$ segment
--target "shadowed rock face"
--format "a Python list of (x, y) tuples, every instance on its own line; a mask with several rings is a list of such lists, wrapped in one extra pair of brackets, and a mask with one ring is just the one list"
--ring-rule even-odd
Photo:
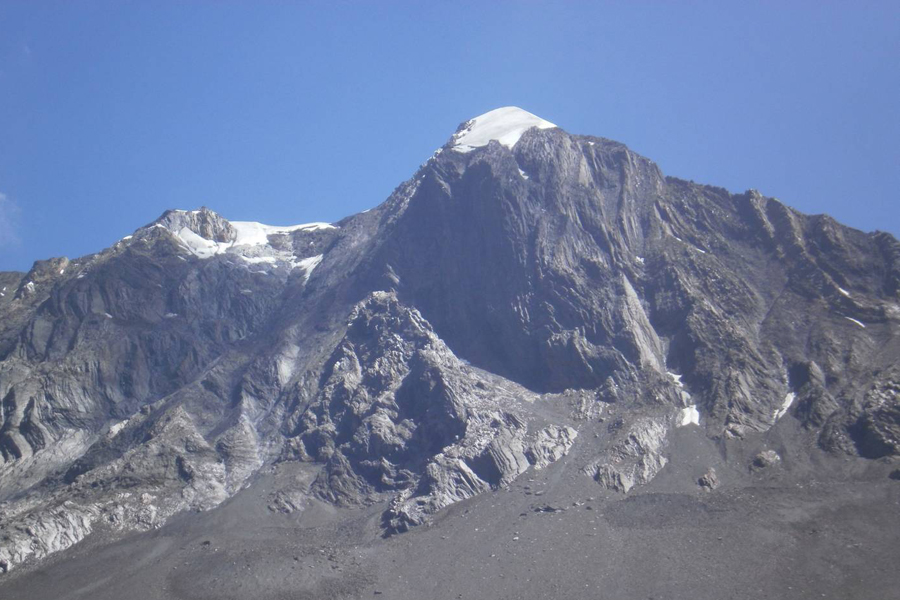
[(271, 505), (290, 513), (311, 496), (341, 506), (383, 505), (383, 531), (389, 535), (426, 522), (445, 506), (512, 482), (524, 473), (566, 458), (587, 431), (597, 449), (572, 469), (624, 494), (665, 470), (668, 439), (674, 427), (700, 427), (708, 438), (735, 441), (770, 428), (780, 419), (796, 419), (822, 451), (876, 458), (900, 456), (900, 377), (895, 364), (900, 352), (900, 244), (888, 234), (853, 231), (824, 216), (808, 217), (752, 190), (740, 195), (663, 176), (654, 163), (609, 140), (569, 134), (548, 124), (528, 130), (509, 145), (492, 141), (460, 153), (449, 143), (381, 205), (332, 226), (270, 228), (250, 247), (236, 226), (210, 210), (172, 211), (95, 256), (39, 261), (29, 273), (0, 273), (0, 566), (4, 571), (71, 546), (96, 529), (119, 531), (156, 528), (179, 511), (211, 509), (254, 481), (255, 474), (281, 461), (302, 461), (319, 469), (301, 488), (276, 492)]

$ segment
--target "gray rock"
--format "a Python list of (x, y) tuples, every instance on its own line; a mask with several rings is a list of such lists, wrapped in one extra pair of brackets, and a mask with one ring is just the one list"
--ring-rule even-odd
[(774, 466), (780, 464), (781, 458), (779, 454), (773, 450), (765, 450), (755, 455), (750, 466), (751, 470), (760, 471)]
[(709, 468), (705, 474), (698, 479), (698, 485), (702, 488), (711, 491), (717, 489), (720, 483), (714, 468)]
[(586, 466), (585, 472), (590, 475), (601, 485), (611, 490), (627, 493), (635, 486), (648, 483), (667, 464), (668, 460), (663, 453), (666, 444), (667, 428), (664, 423), (644, 417), (629, 427), (619, 441), (600, 459)]

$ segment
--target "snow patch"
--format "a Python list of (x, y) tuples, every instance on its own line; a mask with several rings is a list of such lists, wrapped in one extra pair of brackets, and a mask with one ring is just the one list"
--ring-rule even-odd
[(290, 251), (276, 249), (269, 244), (269, 236), (286, 235), (295, 231), (316, 231), (338, 228), (332, 224), (319, 222), (288, 226), (271, 226), (256, 222), (235, 221), (230, 223), (235, 232), (235, 240), (230, 242), (219, 242), (204, 238), (185, 226), (173, 234), (190, 253), (202, 259), (207, 259), (217, 255), (227, 254), (238, 257), (250, 264), (275, 264), (279, 262), (292, 262), (293, 256)]
[(109, 427), (108, 438), (111, 439), (115, 437), (126, 427), (129, 422), (129, 419), (127, 419), (113, 424)]
[(795, 393), (791, 392), (786, 395), (780, 408), (776, 412), (774, 416), (774, 420), (778, 420), (782, 417), (787, 413), (795, 398)]
[(486, 146), (491, 140), (495, 140), (508, 148), (512, 149), (526, 131), (534, 127), (541, 129), (553, 128), (557, 126), (533, 114), (516, 107), (503, 107), (481, 115), (467, 122), (463, 130), (455, 134), (452, 139), (452, 149), (458, 152), (466, 153), (480, 147)]
[(684, 406), (689, 406), (689, 401), (691, 400), (691, 396), (686, 390), (681, 380), (682, 379), (682, 375), (673, 372), (667, 371), (667, 375), (668, 375), (674, 380), (675, 384), (679, 389), (679, 394)]
[(184, 227), (174, 234), (187, 248), (193, 254), (201, 258), (209, 258), (216, 254), (221, 253), (219, 247), (221, 243), (206, 239), (186, 227)]
[(700, 426), (699, 425), (700, 414), (695, 405), (691, 405), (681, 409), (679, 413), (678, 421), (675, 426), (680, 427), (687, 426), (692, 424)]
[(251, 257), (249, 256), (241, 256), (242, 259), (251, 264), (257, 264), (262, 263), (275, 264), (277, 261), (276, 257), (272, 256)]
[(114, 318), (110, 313), (106, 312), (105, 314), (104, 312), (104, 316), (109, 319), (113, 319)]
[(637, 256), (635, 257), (637, 261), (638, 262), (643, 265), (644, 263), (645, 265), (645, 260), (643, 257)]
[(295, 268), (299, 267), (305, 270), (304, 281), (308, 281), (313, 271), (321, 262), (323, 258), (322, 254), (308, 258), (292, 263)]
[(252, 222), (232, 221), (231, 224), (237, 233), (237, 238), (233, 244), (234, 246), (251, 245), (264, 245), (268, 244), (268, 236), (272, 235), (287, 234), (298, 230), (307, 231), (312, 231), (332, 229), (338, 228), (332, 224), (319, 222), (288, 226), (271, 226), (256, 222)]
[(276, 365), (279, 383), (282, 387), (289, 382), (294, 373), (295, 367), (300, 351), (299, 345), (289, 344), (278, 356), (276, 360)]
[(843, 317), (846, 319), (856, 324), (862, 328), (866, 328), (866, 325), (859, 321), (853, 318), (849, 317)]
[(851, 295), (848, 291), (838, 286), (837, 288), (840, 293), (849, 298)]
[(526, 180), (530, 179), (530, 177), (520, 168), (519, 167), (518, 171), (521, 177)]

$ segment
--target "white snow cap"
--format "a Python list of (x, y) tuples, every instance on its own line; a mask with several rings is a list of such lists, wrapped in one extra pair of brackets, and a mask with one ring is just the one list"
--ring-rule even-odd
[(492, 140), (496, 140), (508, 148), (512, 149), (525, 131), (535, 127), (542, 129), (554, 128), (556, 125), (518, 107), (504, 107), (493, 110), (468, 121), (465, 128), (452, 137), (452, 149), (458, 152), (467, 153), (477, 148), (485, 146)]
[[(318, 261), (307, 259), (298, 262), (290, 240), (278, 243), (270, 243), (270, 236), (285, 236), (296, 231), (309, 232), (339, 228), (333, 224), (319, 222), (287, 226), (272, 226), (256, 222), (220, 220), (229, 224), (234, 234), (234, 241), (218, 241), (204, 237), (192, 229), (191, 219), (165, 218), (162, 223), (156, 222), (150, 227), (160, 227), (172, 233), (187, 251), (201, 259), (207, 259), (217, 255), (224, 255), (240, 259), (250, 265), (265, 269), (267, 265), (278, 267), (287, 265), (291, 268), (303, 268), (307, 279), (322, 257), (318, 256)], [(191, 215), (200, 214), (204, 210), (196, 211), (175, 210), (170, 212)]]

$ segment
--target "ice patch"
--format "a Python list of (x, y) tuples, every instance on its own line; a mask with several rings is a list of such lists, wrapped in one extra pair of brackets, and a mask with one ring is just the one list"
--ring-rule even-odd
[(305, 270), (304, 281), (308, 281), (313, 271), (321, 262), (324, 256), (320, 254), (316, 256), (304, 259), (293, 263), (293, 266), (301, 268)]
[(681, 427), (693, 424), (699, 426), (700, 414), (695, 405), (691, 405), (680, 410), (676, 426)]
[(849, 317), (843, 317), (846, 319), (856, 324), (862, 328), (866, 328), (866, 325), (859, 321), (853, 318)]
[(508, 148), (512, 149), (526, 131), (534, 127), (541, 129), (553, 128), (557, 126), (533, 114), (516, 107), (503, 107), (481, 115), (467, 122), (465, 128), (452, 137), (452, 149), (458, 152), (466, 153), (480, 147), (486, 146), (491, 140), (495, 140)]
[(795, 394), (792, 392), (786, 395), (783, 401), (782, 405), (776, 412), (773, 419), (778, 420), (787, 413), (795, 398)]

